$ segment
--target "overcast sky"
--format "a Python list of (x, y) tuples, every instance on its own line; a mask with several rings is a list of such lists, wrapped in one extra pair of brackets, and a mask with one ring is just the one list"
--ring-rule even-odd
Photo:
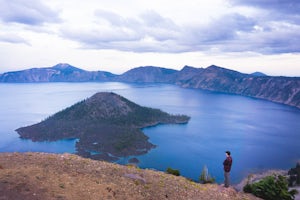
[(50, 67), (58, 63), (67, 63), (86, 70), (101, 70), (119, 74), (135, 67), (149, 65), (177, 69), (181, 69), (185, 65), (197, 67), (206, 67), (213, 64), (223, 67), (248, 73), (259, 71), (272, 75), (300, 76), (300, 0), (294, 0), (164, 0), (68, 0), (0, 0), (0, 73), (35, 67)]

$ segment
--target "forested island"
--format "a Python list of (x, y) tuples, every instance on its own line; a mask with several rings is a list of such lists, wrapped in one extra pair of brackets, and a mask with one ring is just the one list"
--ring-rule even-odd
[(147, 137), (141, 130), (142, 128), (155, 125), (172, 123), (177, 124), (187, 123), (191, 117), (184, 115), (172, 115), (157, 109), (149, 108), (140, 106), (115, 93), (104, 92), (100, 92), (89, 98), (75, 104), (51, 116), (39, 123), (25, 127), (18, 128), (17, 131), (21, 138), (26, 139), (30, 139), (33, 141), (55, 141), (65, 139), (78, 139), (76, 146), (77, 154), (81, 156), (99, 160), (105, 160), (110, 161), (117, 160), (121, 157), (133, 155), (139, 155), (147, 153), (150, 149), (156, 146), (149, 142)]

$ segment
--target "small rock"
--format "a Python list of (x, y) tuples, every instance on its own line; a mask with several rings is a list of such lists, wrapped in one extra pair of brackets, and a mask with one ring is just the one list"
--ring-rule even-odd
[(142, 183), (146, 183), (146, 180), (142, 177), (136, 174), (125, 174), (124, 176), (131, 179), (136, 180), (138, 180), (142, 182)]

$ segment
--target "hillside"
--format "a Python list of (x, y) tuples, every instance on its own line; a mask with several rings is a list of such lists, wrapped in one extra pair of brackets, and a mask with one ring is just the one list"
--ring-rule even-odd
[(150, 149), (156, 146), (150, 143), (147, 136), (140, 130), (142, 128), (159, 124), (176, 123), (186, 123), (190, 120), (188, 116), (180, 115), (171, 115), (158, 109), (149, 108), (140, 106), (116, 94), (107, 92), (100, 92), (87, 99), (77, 103), (49, 117), (45, 120), (39, 123), (29, 126), (16, 129), (21, 138), (30, 139), (34, 141), (53, 141), (65, 139), (77, 138), (76, 149), (79, 155), (95, 159), (108, 160), (116, 160), (122, 157), (132, 155), (139, 155), (147, 153)]
[(240, 193), (231, 188), (226, 189), (221, 186), (208, 184), (208, 185), (197, 184), (188, 180), (183, 177), (178, 177), (161, 172), (149, 170), (143, 170), (130, 166), (125, 166), (82, 158), (78, 156), (69, 154), (23, 153), (2, 153), (0, 156), (0, 199), (5, 200), (17, 199), (28, 200), (51, 200), (55, 199), (70, 200), (80, 200), (84, 199), (93, 200), (105, 200), (112, 199), (116, 200), (120, 199), (125, 200), (152, 200), (156, 199), (189, 200), (256, 200), (257, 198), (248, 194)]
[(78, 82), (101, 81), (107, 81), (111, 78), (115, 76), (114, 74), (108, 72), (100, 71), (86, 71), (64, 63), (60, 63), (52, 67), (46, 68), (33, 68), (25, 70), (20, 71), (10, 72), (0, 74), (0, 82), (17, 83), (25, 83), (46, 82)]
[(179, 71), (175, 70), (158, 67), (148, 66), (144, 66), (146, 67), (140, 67), (132, 69), (120, 75), (113, 78), (114, 81), (126, 82), (141, 83), (172, 83), (174, 80), (174, 76)]
[[(197, 73), (193, 72), (194, 76), (190, 76), (188, 80), (185, 79), (177, 81), (176, 84), (188, 88), (193, 88), (213, 91), (226, 93), (235, 94), (263, 99), (296, 107), (300, 108), (300, 77), (283, 77), (261, 76), (239, 73), (239, 72), (215, 66), (211, 66), (205, 69), (199, 69)], [(185, 73), (183, 71), (178, 73)]]
[(138, 67), (130, 70), (120, 75), (116, 75), (108, 72), (96, 71), (89, 72), (66, 64), (59, 64), (50, 68), (36, 68), (14, 72), (8, 72), (0, 75), (0, 82), (61, 82), (106, 81), (114, 81), (136, 83), (162, 83), (175, 84), (182, 87), (199, 89), (232, 94), (236, 94), (246, 96), (263, 99), (292, 106), (300, 108), (300, 77), (281, 77), (267, 76), (260, 72), (249, 74), (242, 73), (213, 65), (206, 68), (195, 68), (190, 66), (186, 66), (180, 71), (176, 70), (150, 66)]

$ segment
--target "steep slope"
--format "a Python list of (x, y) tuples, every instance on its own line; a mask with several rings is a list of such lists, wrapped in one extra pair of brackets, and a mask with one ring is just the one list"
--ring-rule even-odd
[(293, 106), (300, 108), (300, 78), (294, 77), (296, 78), (290, 77), (256, 77), (252, 78), (245, 78), (238, 89), (234, 93), (239, 94), (246, 96), (269, 100), (274, 102), (281, 103)]
[(34, 141), (50, 141), (73, 138), (78, 138), (79, 140), (76, 145), (77, 150), (79, 155), (96, 159), (114, 160), (124, 156), (145, 154), (150, 149), (155, 146), (148, 141), (148, 137), (142, 133), (141, 128), (162, 123), (188, 123), (189, 117), (182, 115), (171, 115), (156, 109), (142, 107), (116, 94), (112, 93), (101, 92), (96, 94), (91, 97), (55, 114), (42, 122), (29, 126), (20, 128), (16, 130), (22, 138), (31, 139)]
[(58, 72), (57, 71), (50, 68), (31, 68), (33, 69), (21, 70), (23, 71), (8, 72), (0, 75), (0, 82), (16, 83), (44, 82), (49, 82), (49, 77), (56, 74)]
[(198, 73), (186, 80), (185, 79), (176, 81), (177, 85), (188, 88), (194, 88), (213, 91), (226, 93), (235, 94), (264, 99), (275, 102), (293, 106), (300, 108), (300, 77), (280, 77), (262, 76), (258, 76), (240, 73), (235, 71), (215, 66), (211, 66), (205, 69), (199, 69)]
[(174, 81), (174, 83), (178, 85), (183, 85), (188, 82), (194, 77), (196, 77), (202, 74), (205, 69), (201, 68), (196, 68), (189, 66), (184, 66), (183, 69), (177, 72)]
[(181, 86), (184, 87), (193, 88), (197, 88), (214, 91), (226, 92), (230, 92), (230, 88), (234, 88), (236, 84), (240, 83), (244, 77), (248, 77), (250, 75), (246, 74), (243, 74), (235, 71), (222, 68), (213, 65), (205, 69), (199, 69), (199, 73), (194, 73), (195, 75), (190, 78), (191, 79), (181, 81), (177, 81), (176, 84)]
[(251, 195), (237, 192), (231, 188), (226, 189), (217, 185), (203, 185), (192, 182), (182, 177), (177, 177), (160, 172), (148, 170), (142, 170), (129, 166), (125, 166), (82, 158), (75, 155), (66, 154), (60, 155), (36, 153), (27, 153), (23, 154), (17, 153), (0, 154), (0, 162), (1, 166), (0, 173), (0, 199), (6, 200), (11, 199), (34, 200), (51, 200), (55, 199), (74, 200), (106, 200), (110, 199), (117, 200), (153, 200), (166, 199), (187, 200), (196, 200), (200, 199), (205, 200), (256, 200), (257, 198)]

